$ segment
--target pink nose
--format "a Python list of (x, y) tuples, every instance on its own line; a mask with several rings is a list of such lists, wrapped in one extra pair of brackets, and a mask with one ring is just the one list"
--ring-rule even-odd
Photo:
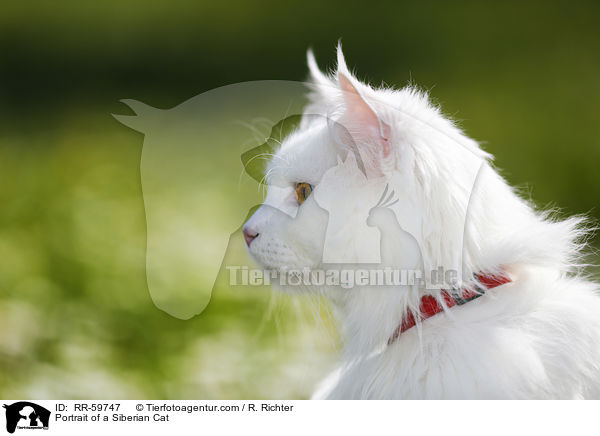
[(243, 230), (244, 238), (248, 247), (249, 247), (252, 242), (259, 234), (245, 226), (244, 226)]

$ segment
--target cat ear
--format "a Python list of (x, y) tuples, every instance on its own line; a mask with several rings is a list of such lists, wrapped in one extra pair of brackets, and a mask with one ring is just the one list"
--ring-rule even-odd
[(333, 79), (319, 69), (313, 53), (310, 48), (307, 52), (307, 60), (309, 71), (309, 79), (307, 84), (310, 91), (308, 94), (309, 101), (314, 105), (311, 109), (317, 113), (326, 113), (330, 110), (329, 107), (330, 102), (335, 101), (338, 92), (337, 85)]
[[(362, 88), (367, 88), (354, 79), (347, 69), (341, 49), (338, 45), (338, 71), (337, 75), (339, 86), (343, 96), (343, 114), (340, 121), (355, 139), (362, 153), (372, 154), (366, 159), (379, 165), (380, 169), (389, 166), (387, 160), (393, 159), (393, 152), (390, 139), (391, 133), (390, 125), (379, 116), (373, 106), (363, 94)], [(364, 150), (360, 144), (369, 144), (369, 150)]]
[(307, 54), (307, 63), (309, 68), (310, 78), (314, 85), (332, 87), (332, 83), (330, 79), (320, 70), (317, 63), (312, 49), (308, 49)]
[(352, 82), (350, 78), (343, 73), (338, 72), (338, 79), (340, 87), (343, 92), (345, 104), (345, 117), (346, 122), (350, 123), (349, 130), (356, 133), (361, 133), (378, 142), (381, 146), (382, 157), (386, 158), (389, 157), (391, 151), (389, 142), (391, 129), (386, 122), (379, 118), (377, 114), (370, 104), (364, 99)]

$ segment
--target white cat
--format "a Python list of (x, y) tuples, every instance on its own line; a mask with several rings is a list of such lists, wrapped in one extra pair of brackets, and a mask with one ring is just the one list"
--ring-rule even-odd
[[(397, 253), (385, 243), (385, 265), (417, 246), (420, 252), (407, 256), (424, 271), (454, 271), (459, 277), (458, 286), (433, 287), (425, 284), (388, 286), (357, 285), (348, 290), (336, 284), (314, 285), (304, 283), (301, 289), (324, 294), (331, 299), (339, 319), (344, 351), (342, 364), (319, 388), (314, 398), (367, 399), (600, 398), (600, 302), (596, 285), (576, 273), (583, 233), (580, 217), (558, 222), (547, 213), (537, 212), (514, 192), (489, 164), (491, 158), (429, 102), (427, 95), (414, 89), (374, 89), (351, 76), (338, 46), (338, 72), (329, 76), (321, 73), (309, 51), (312, 93), (305, 114), (319, 114), (323, 117), (306, 116), (299, 128), (284, 141), (268, 167), (268, 192), (264, 203), (243, 227), (250, 254), (266, 268), (276, 271), (332, 268), (322, 257), (344, 259), (335, 267), (356, 269), (364, 265), (362, 248), (387, 240), (382, 228), (397, 228)], [(387, 212), (377, 211), (377, 201), (388, 200)], [(372, 227), (357, 227), (370, 217)], [(388, 187), (394, 198), (382, 199)], [(353, 171), (339, 171), (346, 164)], [(285, 290), (298, 289), (290, 284)]]

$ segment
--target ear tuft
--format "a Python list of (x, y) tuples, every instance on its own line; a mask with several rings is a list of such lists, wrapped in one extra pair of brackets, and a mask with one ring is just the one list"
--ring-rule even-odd
[(314, 55), (312, 49), (308, 49), (307, 54), (307, 63), (309, 68), (310, 76), (314, 83), (320, 85), (331, 86), (331, 83), (329, 79), (319, 68)]
[(342, 49), (341, 42), (338, 42), (337, 49), (337, 66), (338, 74), (341, 72), (349, 75), (349, 73), (345, 60)]

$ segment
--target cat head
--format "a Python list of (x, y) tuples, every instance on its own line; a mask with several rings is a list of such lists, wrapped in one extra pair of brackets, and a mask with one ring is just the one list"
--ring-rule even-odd
[[(357, 80), (348, 70), (339, 46), (337, 71), (329, 76), (320, 72), (310, 51), (307, 57), (311, 74), (309, 102), (305, 110), (305, 115), (297, 130), (287, 137), (268, 165), (266, 179), (268, 187), (265, 202), (246, 223), (243, 229), (249, 253), (264, 267), (276, 270), (322, 267), (324, 245), (332, 234), (341, 242), (335, 250), (360, 251), (363, 245), (360, 238), (379, 236), (368, 229), (368, 219), (375, 226), (379, 217), (393, 211), (403, 229), (412, 234), (422, 247), (424, 260), (432, 270), (442, 263), (458, 268), (462, 260), (462, 235), (469, 197), (478, 170), (488, 155), (442, 115), (438, 108), (430, 103), (427, 95), (410, 87), (399, 90), (373, 88)], [(457, 245), (450, 249), (443, 246), (443, 239)], [(340, 258), (352, 258), (355, 253), (339, 253)], [(456, 234), (454, 241), (445, 233), (450, 230)], [(385, 188), (387, 195), (374, 207)]]

